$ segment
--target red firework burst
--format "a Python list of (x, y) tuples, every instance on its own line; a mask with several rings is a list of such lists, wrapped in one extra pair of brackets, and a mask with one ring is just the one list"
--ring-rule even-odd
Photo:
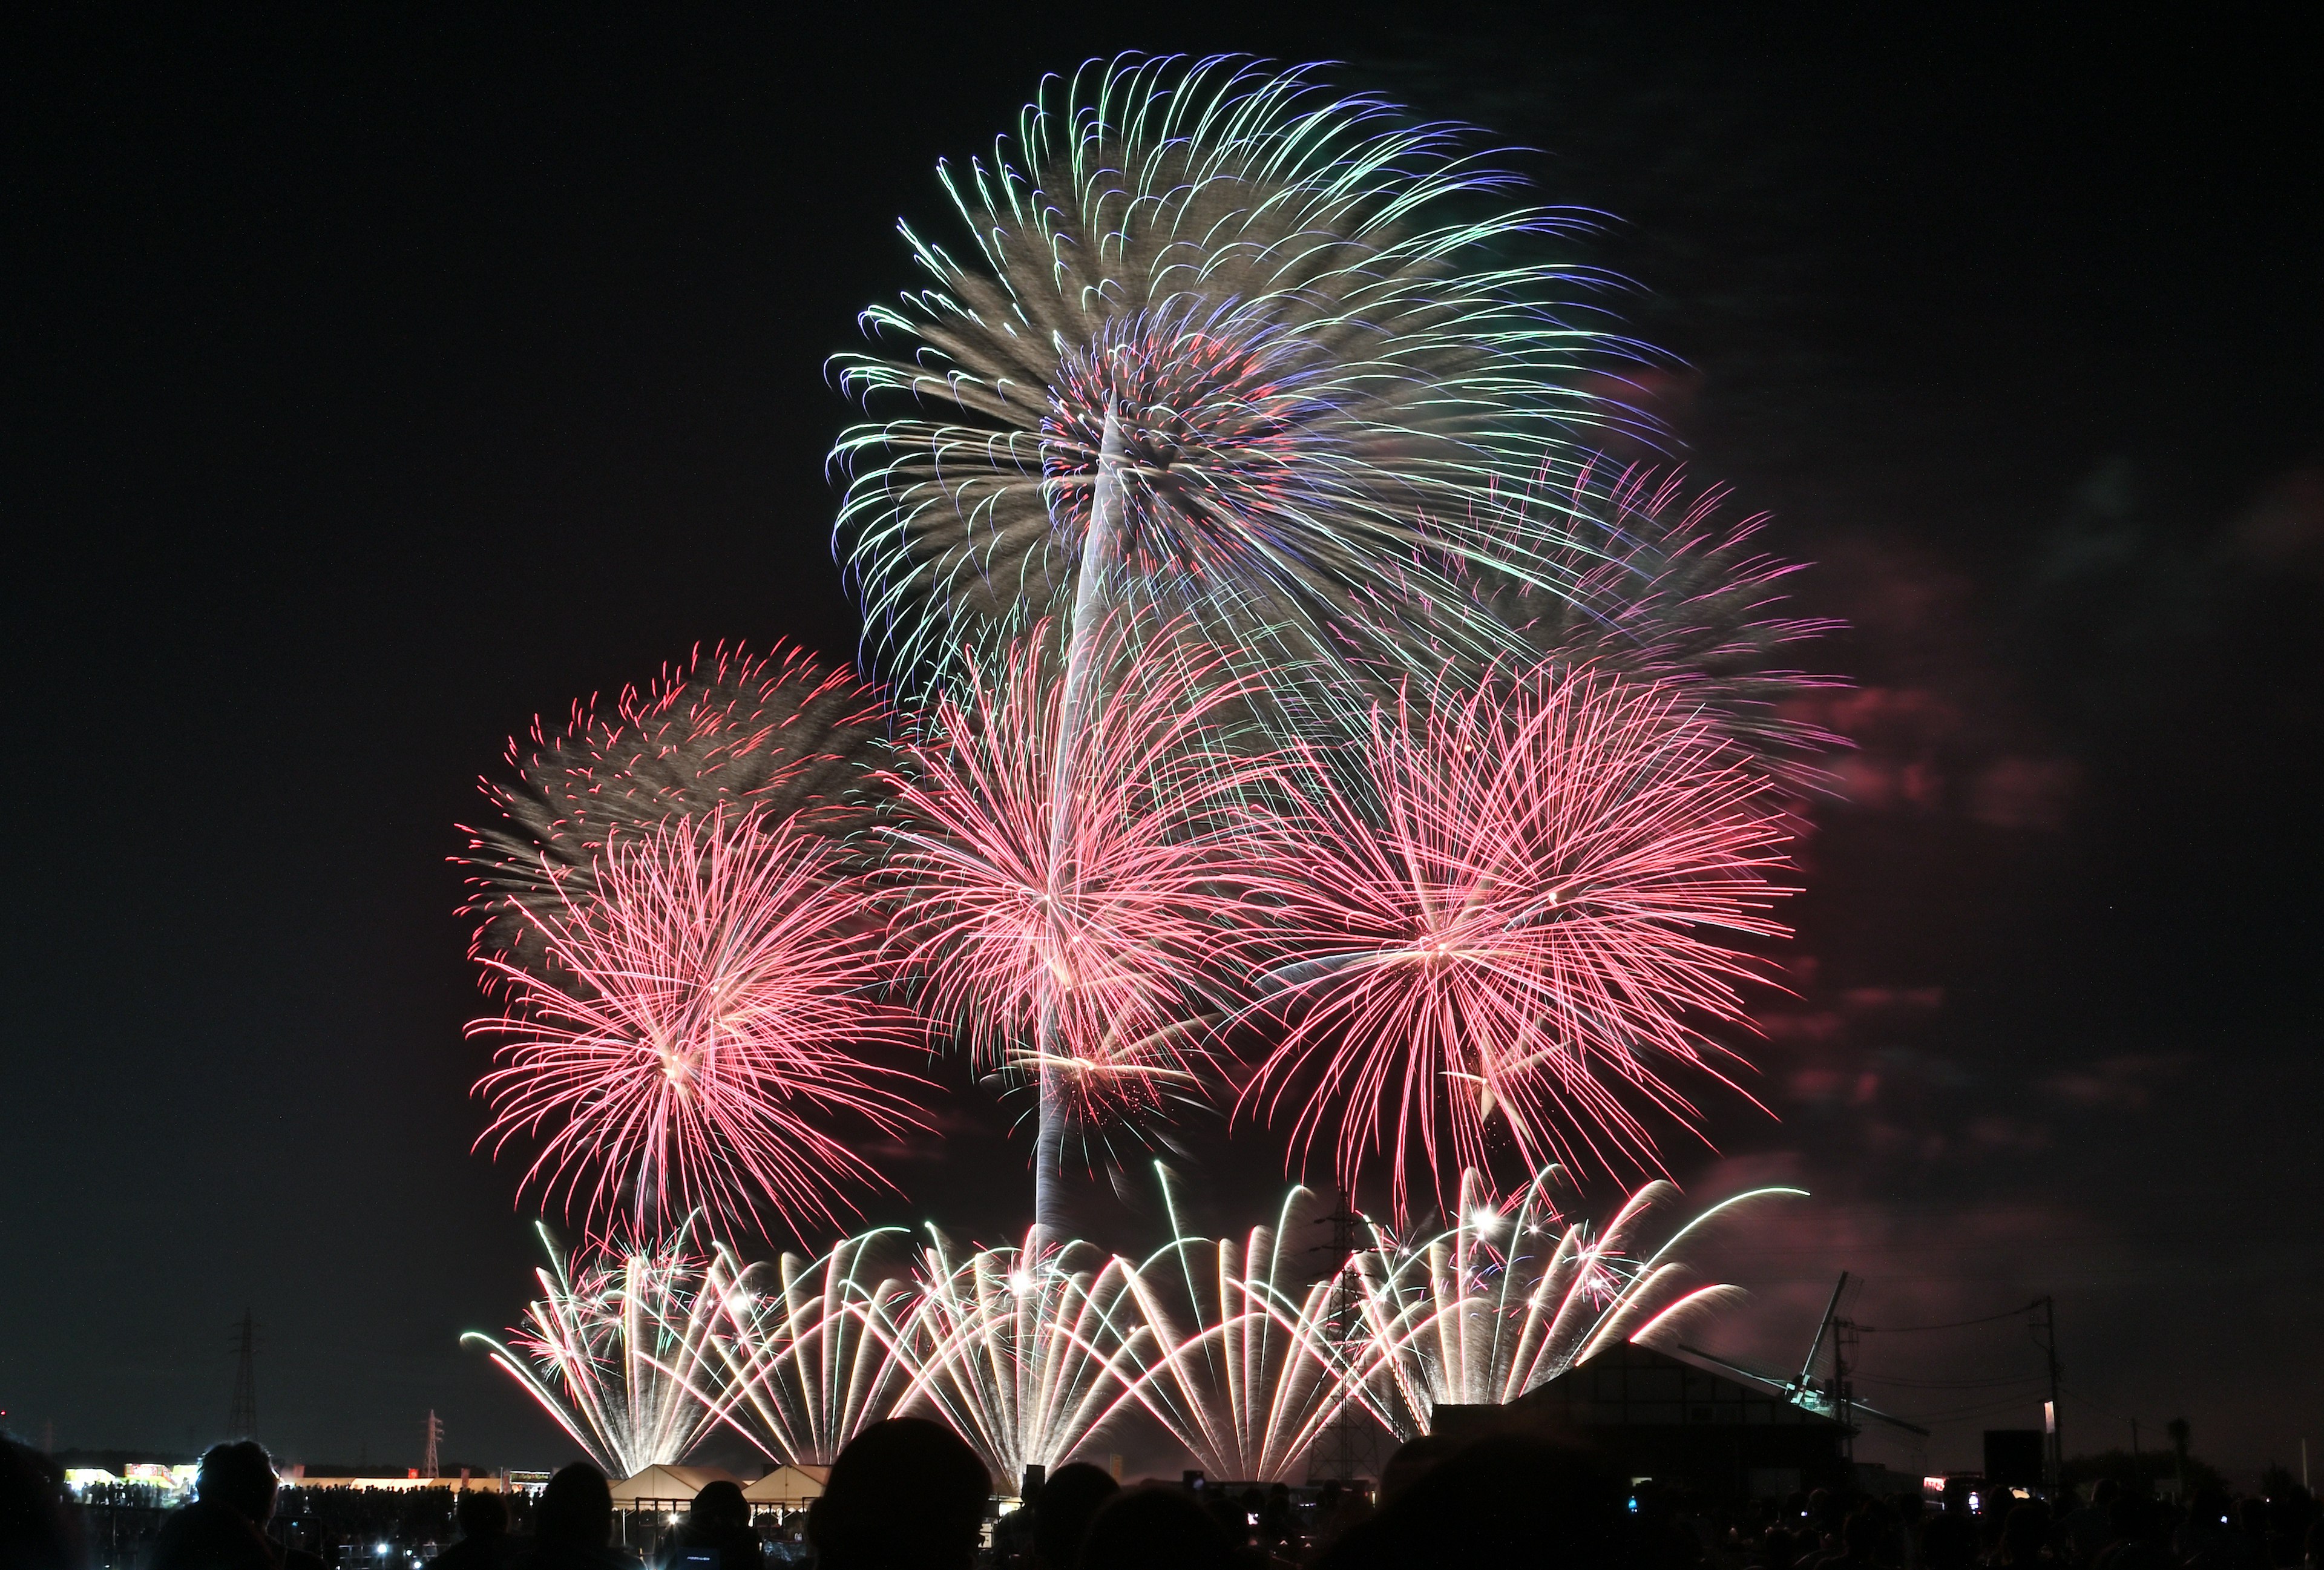
[(543, 869), (554, 898), (523, 910), (550, 963), (536, 971), (490, 956), (481, 962), (506, 989), (507, 1012), (472, 1023), (469, 1033), (506, 1039), (477, 1087), (495, 1113), (483, 1137), (497, 1150), (519, 1131), (547, 1134), (526, 1178), (581, 1205), (589, 1219), (626, 1210), (646, 1226), (693, 1209), (757, 1225), (760, 1202), (794, 1228), (806, 1217), (827, 1221), (845, 1185), (886, 1180), (825, 1127), (832, 1114), (854, 1115), (890, 1133), (919, 1122), (903, 1091), (913, 1077), (862, 1056), (861, 1048), (899, 1047), (920, 1039), (908, 1013), (881, 1002), (877, 931), (863, 882), (846, 869), (838, 844), (798, 824), (724, 808), (613, 837), (595, 860), (586, 890), (573, 877)]
[(512, 741), (507, 754), (517, 779), (483, 787), (503, 820), (472, 832), (473, 895), (465, 911), (480, 919), (475, 950), (538, 969), (540, 928), (526, 912), (553, 918), (576, 886), (586, 889), (611, 837), (723, 808), (784, 816), (808, 811), (836, 831), (858, 826), (842, 815), (866, 780), (858, 759), (886, 728), (886, 705), (872, 688), (795, 648), (762, 656), (723, 644), (642, 687), (627, 687), (609, 703), (576, 704), (567, 728), (552, 733), (537, 720), (529, 737)]
[(1291, 1106), (1295, 1149), (1306, 1150), (1330, 1130), (1342, 1181), (1352, 1184), (1370, 1156), (1388, 1153), (1399, 1214), (1415, 1157), (1436, 1172), (1485, 1166), (1489, 1129), (1498, 1124), (1529, 1168), (1586, 1152), (1651, 1162), (1654, 1143), (1637, 1101), (1691, 1122), (1694, 1109), (1655, 1072), (1657, 1057), (1703, 1068), (1707, 1056), (1728, 1055), (1697, 1024), (1745, 1020), (1735, 986), (1754, 966), (1721, 937), (1782, 935), (1766, 915), (1785, 832), (1745, 762), (1665, 688), (1547, 669), (1442, 691), (1374, 715), (1365, 755), (1347, 790), (1317, 789), (1271, 889), (1285, 907), (1264, 941), (1282, 960), (1259, 987), (1288, 1030), (1246, 1089), (1242, 1103), (1271, 1118)]
[(1173, 1094), (1189, 1093), (1210, 1059), (1213, 1027), (1230, 1011), (1221, 963), (1240, 910), (1246, 792), (1272, 771), (1270, 762), (1227, 757), (1211, 729), (1221, 709), (1245, 695), (1210, 656), (1139, 654), (1115, 623), (1099, 633), (1097, 698), (1071, 725), (1065, 683), (1045, 666), (1046, 627), (1019, 644), (1001, 670), (977, 673), (965, 698), (942, 697), (905, 743), (902, 768), (887, 778), (899, 819), (883, 830), (893, 954), (901, 971), (921, 979), (926, 1011), (956, 1029), (984, 1067), (1049, 1075), (1085, 1122), (1159, 1107)]

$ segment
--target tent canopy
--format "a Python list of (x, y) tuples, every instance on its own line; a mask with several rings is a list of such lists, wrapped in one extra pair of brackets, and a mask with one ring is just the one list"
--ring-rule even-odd
[(742, 1490), (745, 1500), (754, 1504), (775, 1505), (798, 1505), (818, 1498), (824, 1492), (831, 1469), (828, 1465), (787, 1464), (777, 1467)]
[(634, 1509), (644, 1503), (690, 1502), (705, 1485), (715, 1481), (740, 1482), (730, 1473), (716, 1467), (669, 1464), (654, 1464), (628, 1479), (611, 1483), (612, 1501), (617, 1509)]

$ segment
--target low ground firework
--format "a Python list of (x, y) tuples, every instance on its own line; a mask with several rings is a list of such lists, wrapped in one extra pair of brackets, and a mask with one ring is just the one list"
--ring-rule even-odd
[(933, 1228), (916, 1273), (918, 1294), (892, 1335), (913, 1387), (907, 1408), (933, 1410), (973, 1445), (998, 1480), (1013, 1485), (1029, 1464), (1055, 1469), (1101, 1427), (1133, 1405), (1129, 1385), (1150, 1356), (1154, 1335), (1139, 1319), (1130, 1262), (1080, 1242), (1053, 1246), (1034, 1228), (1022, 1247), (957, 1251)]
[(1691, 1126), (1694, 1109), (1661, 1075), (1670, 1065), (1717, 1074), (1711, 1060), (1732, 1055), (1705, 1033), (1704, 1023), (1748, 1024), (1736, 985), (1755, 968), (1735, 940), (1782, 935), (1768, 915), (1785, 832), (1757, 777), (1673, 690), (1544, 667), (1519, 678), (1444, 684), (1375, 712), (1360, 762), (1319, 759), (1305, 825), (1272, 886), (1283, 905), (1257, 937), (1279, 956), (1259, 994), (1285, 1021), (1283, 1037), (1242, 1094), (1246, 1112), (1290, 1119), (1295, 1151), (1329, 1137), (1344, 1187), (1384, 1154), (1401, 1215), (1416, 1167), (1435, 1182), (1458, 1165), (1489, 1168), (1489, 1135), (1505, 1141), (1529, 1170), (1582, 1151), (1595, 1164), (1652, 1159), (1654, 1112)]
[(471, 831), (469, 914), (478, 919), (475, 951), (533, 967), (540, 956), (540, 929), (523, 912), (556, 913), (575, 892), (591, 889), (596, 863), (615, 834), (645, 830), (722, 809), (733, 817), (752, 811), (780, 818), (804, 813), (828, 832), (844, 833), (858, 824), (865, 784), (861, 761), (888, 724), (879, 695), (854, 678), (793, 648), (761, 657), (723, 644), (641, 688), (626, 688), (610, 702), (577, 705), (562, 731), (536, 723), (529, 735), (511, 742), (508, 759), (515, 778), (483, 786), (501, 820)]
[(756, 1444), (747, 1427), (736, 1422), (730, 1298), (741, 1270), (724, 1249), (696, 1246), (691, 1219), (653, 1244), (605, 1241), (575, 1263), (559, 1250), (544, 1225), (540, 1232), (551, 1264), (537, 1273), (543, 1293), (508, 1342), (471, 1331), (461, 1339), (482, 1346), (611, 1477), (630, 1477), (651, 1464), (679, 1463), (714, 1430), (724, 1425)]
[(795, 1464), (828, 1464), (862, 1427), (890, 1416), (910, 1385), (894, 1340), (908, 1313), (911, 1290), (899, 1276), (881, 1273), (880, 1263), (901, 1245), (905, 1234), (887, 1229), (844, 1239), (812, 1262), (790, 1254), (746, 1269), (729, 1290), (735, 1419), (752, 1426), (772, 1452)]
[(1273, 1482), (1288, 1478), (1349, 1395), (1329, 1321), (1334, 1307), (1333, 1279), (1318, 1280), (1303, 1236), (1317, 1219), (1315, 1196), (1303, 1187), (1288, 1194), (1274, 1225), (1252, 1227), (1244, 1240), (1180, 1237), (1140, 1265), (1130, 1281), (1140, 1319), (1151, 1333), (1130, 1388), (1138, 1400), (1213, 1478)]
[[(1084, 571), (1104, 573), (1107, 604), (1191, 615), (1211, 642), (1276, 677), (1336, 656), (1351, 610), (1375, 605), (1383, 568), (1460, 560), (1485, 545), (1463, 531), (1470, 503), (1547, 463), (1570, 469), (1590, 429), (1627, 420), (1624, 410), (1581, 393), (1582, 367), (1630, 356), (1576, 300), (1604, 281), (1542, 256), (1545, 237), (1582, 226), (1553, 210), (1505, 205), (1514, 177), (1477, 160), (1460, 127), (1416, 125), (1383, 99), (1329, 92), (1306, 67), (1282, 70), (1238, 56), (1204, 60), (1126, 55), (1049, 81), (991, 159), (941, 171), (970, 247), (958, 249), (903, 231), (933, 287), (863, 318), (885, 353), (842, 359), (844, 385), (898, 417), (851, 429), (834, 455), (854, 472), (839, 527), (876, 645), (914, 683), (957, 671), (1039, 616), (1064, 616)], [(1088, 551), (1110, 426), (1119, 433), (1122, 507), (1102, 550)], [(1474, 615), (1466, 634), (1500, 648), (1490, 616)]]
[(822, 834), (724, 808), (612, 840), (586, 892), (555, 882), (553, 907), (526, 912), (550, 962), (537, 973), (500, 959), (484, 961), (503, 985), (506, 1012), (474, 1022), (470, 1033), (500, 1038), (496, 1067), (477, 1084), (495, 1114), (484, 1137), (496, 1150), (518, 1134), (538, 1137), (540, 1149), (525, 1178), (594, 1218), (626, 1213), (645, 1224), (698, 1207), (723, 1220), (763, 1226), (765, 1211), (790, 1224), (828, 1222), (849, 1186), (884, 1180), (841, 1136), (846, 1123), (891, 1132), (915, 1124), (911, 1076), (875, 1057), (921, 1039), (910, 1015), (878, 1001), (883, 981), (868, 888), (844, 865), (843, 847)]
[(1462, 1172), (1452, 1224), (1416, 1243), (1400, 1244), (1383, 1232), (1356, 1260), (1363, 1334), (1351, 1352), (1351, 1378), (1364, 1405), (1403, 1439), (1427, 1432), (1437, 1404), (1505, 1404), (1622, 1341), (1649, 1342), (1739, 1296), (1732, 1287), (1692, 1284), (1682, 1248), (1713, 1221), (1744, 1205), (1803, 1190), (1770, 1187), (1732, 1196), (1686, 1221), (1649, 1248), (1643, 1242), (1679, 1198), (1672, 1185), (1655, 1181), (1633, 1194), (1601, 1230), (1565, 1218), (1549, 1192), (1563, 1175), (1552, 1168), (1503, 1198), (1473, 1169)]
[[(907, 739), (888, 786), (894, 816), (880, 828), (892, 961), (917, 984), (921, 1008), (960, 1035), (983, 1067), (1039, 1080), (1045, 1137), (1067, 1124), (1088, 1136), (1202, 1095), (1217, 1025), (1235, 1006), (1225, 936), (1242, 919), (1243, 870), (1253, 848), (1250, 794), (1274, 766), (1268, 760), (1227, 755), (1211, 727), (1240, 689), (1211, 663), (1142, 662), (1139, 649), (1111, 630), (1099, 645), (1113, 697), (1084, 711), (1069, 746), (1069, 697), (1038, 636), (1021, 642), (1003, 666), (976, 670), (964, 697), (944, 696)], [(1061, 1158), (1056, 1148), (1037, 1151), (1037, 1182), (1052, 1183)]]

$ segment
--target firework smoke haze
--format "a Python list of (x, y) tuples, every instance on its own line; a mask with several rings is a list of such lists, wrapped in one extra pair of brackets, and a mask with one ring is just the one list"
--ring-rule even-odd
[(913, 1016), (880, 1000), (884, 979), (871, 892), (836, 841), (798, 825), (724, 808), (617, 836), (595, 862), (592, 889), (547, 872), (553, 908), (524, 911), (549, 963), (538, 974), (491, 956), (481, 962), (501, 985), (507, 1011), (471, 1023), (470, 1034), (501, 1038), (496, 1067), (477, 1083), (495, 1115), (479, 1142), (538, 1135), (541, 1147), (525, 1181), (563, 1195), (588, 1218), (628, 1214), (644, 1226), (697, 1207), (722, 1220), (761, 1227), (767, 1211), (793, 1227), (829, 1222), (846, 1187), (886, 1180), (829, 1126), (848, 1117), (891, 1134), (919, 1122), (907, 1090), (919, 1083), (877, 1055), (921, 1043)]
[[(1216, 659), (1198, 664), (1146, 660), (1115, 617), (1100, 625), (1093, 653), (1114, 696), (1084, 714), (1076, 744), (1060, 749), (1068, 701), (1038, 627), (991, 671), (972, 665), (964, 697), (942, 696), (905, 741), (897, 770), (886, 779), (895, 818), (879, 829), (891, 955), (899, 973), (916, 979), (923, 1010), (958, 1032), (986, 1068), (1031, 1076), (1048, 1070), (1084, 1130), (1165, 1110), (1172, 1100), (1199, 1099), (1213, 1059), (1213, 1027), (1235, 1008), (1228, 935), (1242, 919), (1243, 871), (1265, 830), (1250, 801), (1275, 768), (1271, 758), (1228, 755), (1211, 724), (1242, 691)], [(1061, 790), (1074, 802), (1066, 834), (1057, 836), (1053, 806)]]
[(1363, 755), (1351, 771), (1320, 759), (1303, 827), (1271, 886), (1283, 908), (1255, 938), (1280, 956), (1257, 990), (1288, 1026), (1241, 1095), (1244, 1110), (1290, 1120), (1295, 1153), (1329, 1136), (1342, 1183), (1352, 1189), (1367, 1163), (1387, 1158), (1397, 1214), (1405, 1214), (1416, 1165), (1437, 1185), (1454, 1165), (1489, 1169), (1496, 1138), (1533, 1170), (1555, 1159), (1593, 1166), (1653, 1159), (1652, 1112), (1691, 1124), (1694, 1108), (1659, 1076), (1655, 1059), (1703, 1071), (1727, 1052), (1702, 1024), (1748, 1025), (1735, 984), (1754, 973), (1750, 956), (1721, 939), (1776, 937), (1785, 931), (1764, 913), (1777, 895), (1784, 829), (1759, 780), (1672, 688), (1543, 667), (1523, 675), (1422, 692), (1374, 714)]
[[(908, 398), (913, 411), (845, 432), (833, 456), (853, 474), (838, 533), (882, 661), (911, 685), (954, 676), (1038, 619), (1066, 612), (1094, 504), (1108, 416), (1123, 426), (1122, 515), (1104, 562), (1108, 604), (1190, 616), (1205, 640), (1279, 682), (1320, 665), (1337, 671), (1350, 629), (1378, 628), (1383, 571), (1432, 585), (1443, 605), (1463, 604), (1447, 566), (1474, 556), (1512, 566), (1461, 522), (1496, 483), (1579, 466), (1578, 437), (1628, 412), (1575, 391), (1577, 365), (1632, 351), (1554, 303), (1600, 282), (1567, 266), (1512, 259), (1573, 222), (1540, 208), (1470, 214), (1517, 182), (1463, 153), (1456, 127), (1412, 125), (1383, 99), (1332, 95), (1300, 68), (1279, 71), (1247, 59), (1124, 56), (1050, 80), (991, 158), (941, 172), (973, 250), (960, 253), (903, 229), (933, 287), (863, 319), (889, 353), (842, 357), (842, 383), (872, 407)], [(1508, 646), (1489, 614), (1475, 606), (1452, 634), (1489, 653)]]
[(479, 919), (475, 950), (530, 966), (541, 960), (540, 929), (524, 912), (554, 912), (591, 884), (595, 864), (614, 835), (726, 808), (788, 815), (807, 811), (826, 832), (844, 833), (859, 824), (865, 751), (885, 733), (888, 711), (873, 689), (795, 648), (761, 656), (723, 644), (643, 688), (627, 687), (608, 705), (576, 705), (567, 727), (553, 734), (537, 721), (529, 742), (511, 741), (508, 756), (517, 780), (483, 786), (503, 820), (470, 832), (473, 896), (463, 912)]

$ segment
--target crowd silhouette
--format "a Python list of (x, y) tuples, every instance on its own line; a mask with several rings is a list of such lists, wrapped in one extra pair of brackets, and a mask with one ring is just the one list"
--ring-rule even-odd
[[(1385, 1466), (1379, 1489), (1204, 1486), (1200, 1478), (1125, 1486), (1094, 1465), (1069, 1464), (1028, 1489), (1018, 1510), (994, 1519), (993, 1481), (971, 1448), (943, 1424), (907, 1417), (872, 1425), (841, 1453), (806, 1518), (763, 1530), (737, 1484), (715, 1481), (643, 1556), (619, 1545), (609, 1481), (586, 1462), (559, 1470), (530, 1506), (473, 1488), (401, 1510), (457, 1530), (456, 1541), (400, 1538), (399, 1563), (453, 1570), (769, 1570), (798, 1563), (837, 1570), (1467, 1570), (1510, 1565), (1555, 1570), (2324, 1570), (2324, 1521), (2305, 1489), (2287, 1484), (2259, 1499), (2203, 1487), (2183, 1506), (2110, 1477), (2052, 1506), (2031, 1497), (1976, 1515), (1835, 1489), (1746, 1502), (1709, 1501), (1682, 1490), (1623, 1481), (1583, 1452), (1539, 1436), (1500, 1432), (1462, 1444), (1424, 1439), (1404, 1446)], [(385, 1528), (362, 1511), (390, 1508), (375, 1501), (300, 1501), (301, 1519), (334, 1516), (346, 1530), (318, 1528), (298, 1542), (277, 1510), (285, 1492), (263, 1448), (245, 1440), (205, 1454), (191, 1501), (162, 1513), (130, 1554), (98, 1550), (58, 1464), (26, 1445), (0, 1441), (0, 1570), (383, 1570), (364, 1547)]]

